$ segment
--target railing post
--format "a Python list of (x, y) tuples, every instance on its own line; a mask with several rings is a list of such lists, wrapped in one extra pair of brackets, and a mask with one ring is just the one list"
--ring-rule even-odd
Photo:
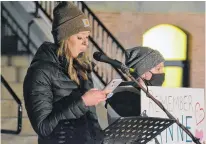
[(28, 35), (27, 44), (27, 48), (30, 49), (30, 28), (33, 23), (34, 23), (33, 18), (28, 24)]
[(17, 134), (19, 134), (21, 132), (22, 128), (22, 104), (19, 104), (18, 107), (18, 121), (17, 130)]
[(38, 15), (38, 9), (37, 2), (35, 2), (35, 10), (34, 15), (37, 19)]

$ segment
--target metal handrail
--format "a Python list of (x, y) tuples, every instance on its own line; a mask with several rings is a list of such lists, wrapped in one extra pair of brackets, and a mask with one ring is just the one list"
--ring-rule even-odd
[(95, 12), (91, 12), (93, 11), (84, 3), (86, 2), (80, 1), (78, 2), (81, 3), (83, 5), (82, 9), (83, 13), (85, 9), (90, 13), (88, 14), (91, 14), (93, 18), (97, 21), (98, 25), (100, 25), (112, 39), (112, 42), (113, 40), (122, 51), (124, 54), (125, 50), (122, 45), (121, 45), (119, 41), (117, 41), (117, 40), (105, 26), (97, 17), (94, 13)]
[[(90, 37), (89, 38), (89, 39), (96, 48), (97, 50), (106, 55), (101, 49), (95, 41)], [(117, 72), (122, 78), (122, 79), (126, 81), (127, 79), (126, 78), (120, 70), (114, 67), (114, 68)], [(106, 84), (105, 81), (104, 83)], [(97, 71), (96, 73), (98, 73)]]
[[(37, 49), (37, 47), (34, 43), (29, 37), (26, 33), (21, 27), (18, 23), (12, 16), (6, 8), (2, 2), (1, 7), (2, 5), (1, 14), (2, 14), (1, 16), (5, 21), (6, 26), (11, 30), (12, 34), (16, 36), (17, 36), (18, 40), (21, 42), (23, 47), (26, 48), (27, 52), (33, 55), (35, 54), (33, 53), (32, 53), (31, 49), (29, 49), (27, 42), (24, 40), (28, 40), (31, 44), (33, 47)], [(10, 86), (3, 76), (1, 74), (1, 81), (2, 83), (11, 95), (15, 101), (18, 105), (18, 109), (17, 126), (17, 130), (13, 130), (1, 129), (1, 133), (10, 134), (19, 134), (22, 130), (22, 103), (21, 101)]]
[[(11, 29), (11, 30), (18, 38), (21, 42), (23, 44), (24, 48), (26, 48), (28, 52), (29, 53), (33, 55), (35, 54), (30, 50), (32, 49), (29, 49), (28, 44), (27, 45), (28, 41), (29, 41), (32, 46), (36, 49), (39, 48), (36, 45), (31, 39), (27, 33), (23, 30), (18, 22), (14, 19), (10, 13), (5, 7), (3, 3), (0, 5), (2, 6), (1, 13), (3, 15), (0, 15), (4, 18), (5, 18), (7, 26)], [(22, 37), (20, 37), (22, 36), (26, 37), (24, 38), (27, 39), (26, 43)], [(7, 15), (11, 21), (7, 20), (7, 16), (6, 18)], [(15, 30), (13, 27), (18, 28), (18, 30)], [(20, 34), (19, 33), (20, 31), (22, 35), (20, 36)], [(16, 25), (14, 26), (12, 27), (12, 25)], [(6, 17), (5, 15), (6, 13)]]
[(18, 115), (17, 126), (17, 130), (15, 131), (16, 130), (11, 130), (1, 129), (1, 133), (10, 134), (19, 134), (21, 132), (22, 128), (22, 105), (21, 101), (9, 85), (7, 81), (6, 81), (2, 75), (1, 76), (1, 81), (6, 88), (9, 92), (15, 101), (18, 105)]

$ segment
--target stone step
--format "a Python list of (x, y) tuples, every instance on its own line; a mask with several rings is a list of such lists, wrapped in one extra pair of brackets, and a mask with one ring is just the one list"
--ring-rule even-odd
[[(22, 130), (20, 134), (18, 135), (23, 136), (35, 136), (37, 135), (34, 131), (32, 127), (28, 118), (23, 118), (22, 121)], [(12, 130), (16, 130), (17, 126), (17, 118), (1, 118), (1, 129)]]
[(24, 55), (20, 56), (12, 56), (2, 55), (1, 58), (1, 66), (13, 66), (28, 67), (30, 65), (31, 59), (29, 56), (22, 56)]
[[(15, 100), (1, 100), (1, 118), (14, 118), (18, 116), (18, 105)], [(23, 99), (21, 102), (22, 102), (22, 116), (27, 118), (28, 117), (25, 107)]]
[[(18, 97), (19, 99), (23, 99), (23, 83), (9, 83), (10, 86)], [(13, 99), (13, 98), (9, 92), (8, 91), (2, 83), (1, 85), (1, 100), (9, 99)]]
[(27, 136), (15, 135), (5, 134), (1, 134), (1, 144), (38, 144), (38, 137), (36, 136)]
[(1, 73), (4, 78), (7, 82), (17, 82), (17, 68), (13, 66), (2, 66), (1, 69)]
[(8, 61), (9, 57), (7, 56), (2, 55), (1, 58), (1, 66), (8, 66)]
[(2, 72), (1, 73), (7, 82), (23, 82), (28, 68), (27, 67), (7, 66), (2, 66), (1, 68)]
[(28, 56), (12, 56), (11, 58), (10, 56), (10, 61), (12, 66), (13, 66), (28, 67), (30, 64), (30, 60)]
[(28, 67), (19, 67), (18, 72), (18, 82), (22, 82), (23, 83), (25, 77), (28, 69)]

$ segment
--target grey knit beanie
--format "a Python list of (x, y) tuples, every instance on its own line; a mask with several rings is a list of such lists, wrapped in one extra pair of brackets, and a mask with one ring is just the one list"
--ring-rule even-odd
[(82, 31), (91, 31), (91, 27), (89, 23), (89, 21), (85, 14), (81, 11), (71, 2), (62, 1), (64, 2), (59, 2), (55, 7), (53, 11), (53, 15), (54, 17), (52, 27), (52, 32), (54, 39), (55, 43), (57, 43), (57, 44), (62, 40), (64, 40), (73, 35), (78, 33)]
[(135, 48), (127, 49), (126, 52), (126, 59), (125, 63), (128, 67), (133, 68), (134, 68), (136, 73), (140, 76), (146, 72), (150, 70), (160, 63), (165, 61), (164, 58), (160, 52), (156, 50), (152, 49), (148, 47), (133, 47)]

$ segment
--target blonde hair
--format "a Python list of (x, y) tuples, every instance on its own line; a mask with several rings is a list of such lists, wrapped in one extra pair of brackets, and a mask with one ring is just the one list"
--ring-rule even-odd
[(62, 40), (60, 43), (57, 53), (58, 57), (61, 56), (65, 56), (69, 65), (68, 68), (68, 74), (71, 80), (75, 81), (79, 86), (80, 84), (80, 80), (77, 73), (84, 79), (82, 80), (88, 80), (88, 76), (87, 75), (89, 71), (91, 71), (92, 68), (91, 63), (88, 58), (88, 57), (85, 52), (80, 56), (82, 57), (74, 58), (72, 56), (69, 47), (68, 43), (69, 39), (65, 40)]

